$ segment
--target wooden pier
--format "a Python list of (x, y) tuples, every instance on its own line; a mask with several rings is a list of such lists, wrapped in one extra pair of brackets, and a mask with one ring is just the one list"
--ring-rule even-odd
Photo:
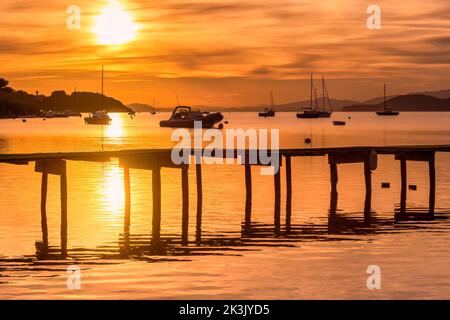
[[(42, 174), (41, 193), (41, 203), (42, 253), (47, 252), (49, 243), (47, 225), (47, 197), (48, 175), (60, 176), (61, 206), (61, 255), (64, 259), (67, 255), (67, 223), (68, 219), (67, 184), (68, 179), (66, 169), (66, 161), (109, 162), (113, 159), (119, 159), (119, 165), (124, 171), (125, 210), (124, 215), (124, 238), (129, 237), (132, 214), (131, 202), (130, 169), (143, 169), (152, 171), (153, 216), (152, 229), (152, 241), (157, 249), (160, 236), (162, 214), (161, 209), (161, 170), (166, 168), (180, 171), (182, 206), (181, 219), (182, 223), (181, 244), (185, 247), (189, 242), (189, 187), (188, 176), (189, 164), (174, 164), (171, 159), (172, 149), (143, 150), (61, 153), (25, 154), (0, 154), (0, 163), (19, 165), (35, 164), (35, 171)], [(378, 155), (392, 155), (400, 164), (401, 183), (400, 206), (400, 213), (405, 213), (407, 194), (407, 161), (428, 162), (430, 187), (429, 194), (429, 214), (433, 216), (435, 209), (436, 177), (435, 158), (436, 152), (450, 152), (450, 145), (439, 146), (421, 146), (357, 147), (282, 149), (276, 151), (280, 168), (274, 175), (274, 235), (279, 236), (281, 232), (281, 170), (285, 168), (286, 177), (285, 232), (289, 232), (291, 227), (292, 205), (292, 158), (299, 157), (327, 156), (330, 169), (330, 216), (336, 213), (338, 197), (338, 166), (351, 163), (361, 163), (364, 167), (365, 191), (364, 218), (370, 218), (372, 195), (372, 172), (377, 169)], [(252, 166), (262, 166), (258, 159), (255, 164), (247, 163), (251, 152), (253, 156), (256, 150), (223, 150), (220, 156), (224, 158), (231, 154), (237, 159), (244, 154), (243, 172), (246, 190), (244, 220), (244, 232), (250, 229), (252, 221)], [(203, 193), (202, 184), (202, 163), (194, 163), (196, 174), (197, 203), (196, 222), (196, 243), (201, 241)], [(192, 150), (192, 162), (200, 154), (199, 150)]]

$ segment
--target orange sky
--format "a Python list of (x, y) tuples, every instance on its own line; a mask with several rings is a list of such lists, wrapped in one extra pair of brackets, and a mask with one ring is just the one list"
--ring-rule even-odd
[[(100, 45), (92, 30), (95, 18), (108, 5), (108, 1), (76, 0), (71, 1), (51, 0), (1, 0), (0, 8), (0, 75), (9, 79), (13, 87), (47, 94), (56, 89), (88, 91), (100, 91), (99, 69), (105, 64), (105, 94), (121, 99), (125, 103), (139, 102), (150, 103), (154, 96), (158, 105), (174, 105), (177, 91), (182, 104), (236, 106), (261, 104), (269, 102), (270, 90), (274, 91), (277, 104), (308, 98), (308, 73), (327, 76), (330, 95), (335, 98), (364, 99), (381, 95), (383, 82), (388, 82), (390, 93), (403, 93), (420, 90), (449, 89), (450, 59), (450, 2), (446, 0), (410, 0), (380, 1), (344, 0), (153, 0), (135, 0), (119, 1), (138, 27), (136, 38), (125, 45)], [(371, 4), (380, 5), (382, 12), (382, 30), (368, 30), (366, 26), (367, 8)], [(68, 30), (66, 26), (67, 6), (77, 4), (82, 10), (81, 30)]]

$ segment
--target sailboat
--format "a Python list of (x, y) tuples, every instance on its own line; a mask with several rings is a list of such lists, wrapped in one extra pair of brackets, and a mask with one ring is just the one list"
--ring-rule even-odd
[(384, 84), (384, 106), (383, 111), (377, 111), (376, 114), (380, 116), (395, 116), (399, 115), (400, 112), (392, 110), (387, 108), (386, 95), (386, 84)]
[[(86, 124), (101, 125), (110, 125), (112, 120), (110, 116), (107, 114), (106, 110), (99, 110), (89, 116), (84, 118)], [(102, 65), (102, 97), (104, 94), (103, 90), (104, 88), (104, 69)]]
[(271, 106), (270, 108), (268, 107), (265, 108), (264, 112), (260, 112), (258, 115), (260, 116), (258, 117), (274, 117), (275, 115), (275, 111), (273, 109), (274, 105), (274, 101), (273, 92), (271, 92)]
[(310, 104), (309, 108), (306, 108), (303, 112), (299, 113), (296, 114), (297, 118), (303, 118), (301, 119), (307, 118), (311, 119), (312, 118), (318, 118), (321, 116), (321, 112), (317, 110), (317, 100), (316, 98), (316, 103), (314, 107), (313, 106), (313, 89), (314, 91), (313, 84), (313, 74), (311, 74), (310, 91)]
[(152, 111), (150, 112), (153, 116), (154, 115), (156, 114), (155, 105), (155, 99), (153, 99)]

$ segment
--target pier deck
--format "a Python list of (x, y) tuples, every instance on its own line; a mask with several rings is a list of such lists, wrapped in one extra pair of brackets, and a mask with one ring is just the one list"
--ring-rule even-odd
[[(0, 154), (0, 163), (19, 165), (35, 164), (35, 172), (42, 173), (41, 196), (41, 217), (42, 239), (41, 254), (45, 256), (49, 242), (48, 238), (46, 204), (47, 197), (48, 175), (56, 175), (60, 177), (61, 204), (61, 257), (67, 257), (67, 222), (68, 218), (66, 161), (109, 162), (115, 159), (119, 159), (119, 165), (124, 171), (125, 212), (124, 213), (124, 237), (128, 236), (131, 217), (131, 206), (130, 169), (152, 170), (153, 215), (152, 240), (156, 248), (160, 238), (161, 216), (161, 168), (179, 169), (182, 189), (182, 218), (181, 245), (188, 245), (189, 213), (189, 193), (188, 172), (190, 164), (174, 164), (171, 159), (172, 149), (141, 149), (136, 150), (77, 152), (19, 154)], [(338, 179), (338, 165), (350, 163), (360, 163), (364, 164), (365, 189), (364, 219), (370, 219), (372, 194), (372, 171), (377, 169), (377, 155), (392, 155), (400, 162), (401, 182), (400, 209), (399, 215), (405, 214), (407, 193), (407, 161), (419, 161), (428, 162), (430, 184), (428, 216), (434, 216), (436, 184), (435, 153), (440, 152), (450, 152), (450, 145), (416, 145), (414, 146), (369, 146), (281, 149), (271, 153), (278, 157), (280, 168), (274, 175), (274, 234), (279, 237), (281, 230), (281, 169), (286, 168), (286, 211), (285, 232), (290, 232), (292, 209), (292, 175), (291, 158), (296, 157), (327, 156), (330, 169), (330, 215), (336, 214), (338, 195), (337, 189)], [(244, 232), (251, 227), (252, 204), (252, 187), (251, 166), (260, 165), (259, 156), (255, 164), (249, 163), (250, 153), (259, 150), (224, 150), (217, 155), (213, 154), (214, 157), (244, 157), (243, 172), (246, 189)], [(202, 163), (196, 163), (191, 159), (196, 171), (197, 202), (196, 231), (196, 242), (201, 242), (202, 202)], [(191, 150), (193, 158), (200, 154), (203, 158), (203, 150)]]

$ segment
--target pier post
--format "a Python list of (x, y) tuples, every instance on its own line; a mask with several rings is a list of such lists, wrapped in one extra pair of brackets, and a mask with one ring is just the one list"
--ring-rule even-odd
[(186, 168), (182, 168), (181, 170), (182, 182), (182, 245), (184, 246), (188, 245), (188, 235), (189, 215), (189, 196), (188, 173), (188, 169)]
[(407, 189), (407, 166), (406, 159), (402, 159), (400, 160), (401, 172), (401, 192), (400, 207), (400, 211), (401, 215), (406, 213), (406, 209)]
[(42, 172), (41, 193), (41, 227), (42, 231), (43, 247), (43, 254), (47, 254), (48, 250), (48, 235), (47, 214), (46, 207), (47, 195), (48, 177), (48, 173), (44, 172), (43, 174)]
[(364, 165), (365, 186), (366, 190), (365, 198), (364, 213), (364, 217), (370, 221), (371, 206), (372, 194), (372, 172), (370, 163), (370, 159), (369, 157), (365, 160)]
[(201, 242), (202, 216), (202, 204), (203, 200), (202, 185), (202, 171), (201, 164), (197, 162), (196, 167), (196, 174), (197, 196), (197, 205), (196, 226), (196, 242), (199, 243)]
[(152, 244), (159, 246), (160, 241), (161, 219), (161, 168), (159, 164), (156, 164), (154, 169), (152, 171), (152, 183), (153, 205), (153, 209), (152, 230)]
[(429, 213), (434, 216), (435, 206), (435, 200), (436, 184), (436, 180), (435, 159), (435, 153), (433, 153), (430, 160), (429, 161), (429, 189), (430, 187), (429, 194)]
[(291, 156), (286, 156), (286, 209), (286, 233), (289, 233), (291, 230), (291, 220), (292, 200), (292, 182), (291, 161)]
[(61, 254), (63, 258), (67, 257), (67, 177), (66, 162), (64, 161), (61, 169), (60, 184), (61, 211), (61, 249)]
[(279, 235), (280, 233), (280, 224), (281, 202), (281, 177), (280, 170), (281, 172), (281, 167), (280, 167), (274, 176), (274, 187), (275, 191), (274, 208), (274, 231), (275, 235)]
[(245, 168), (245, 178), (246, 192), (245, 213), (245, 229), (247, 230), (250, 228), (251, 222), (252, 200), (252, 187), (251, 166), (246, 161)]
[(130, 172), (129, 167), (125, 166), (124, 165), (123, 171), (124, 169), (124, 185), (125, 203), (125, 207), (124, 228), (124, 232), (125, 236), (129, 236), (131, 219), (131, 200), (130, 179)]
[(330, 160), (329, 166), (330, 164), (330, 174), (331, 186), (330, 207), (330, 214), (334, 215), (336, 213), (337, 209), (338, 194), (337, 190), (338, 178), (338, 172), (337, 165), (332, 159), (328, 159)]

